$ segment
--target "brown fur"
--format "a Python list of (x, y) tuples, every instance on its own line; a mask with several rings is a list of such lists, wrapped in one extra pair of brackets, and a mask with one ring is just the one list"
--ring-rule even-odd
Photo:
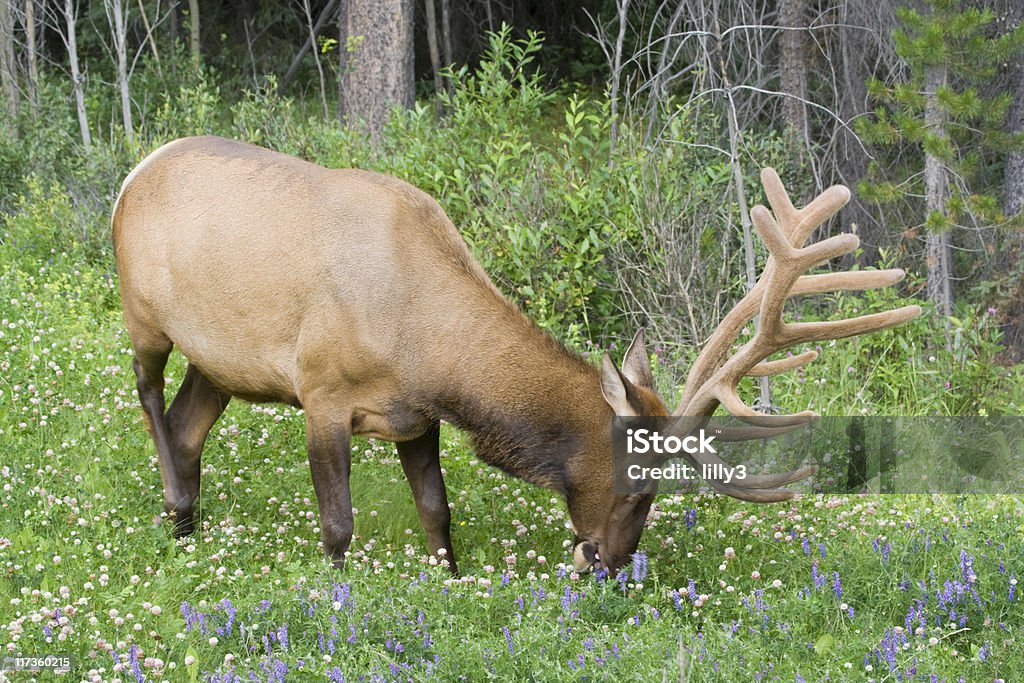
[[(578, 535), (601, 547), (603, 563), (617, 567), (634, 549), (650, 502), (611, 494), (610, 420), (617, 410), (662, 415), (666, 409), (650, 389), (646, 352), (639, 348), (618, 377), (595, 369), (540, 330), (497, 291), (439, 205), (423, 192), (397, 179), (360, 170), (330, 170), (255, 146), (204, 136), (175, 141), (154, 152), (126, 180), (113, 212), (113, 233), (126, 324), (136, 351), (140, 396), (159, 452), (167, 510), (187, 520), (184, 531), (191, 530), (191, 509), (198, 492), (198, 449), (228, 397), (302, 405), (307, 411), (310, 452), (327, 553), (340, 565), (352, 531), (348, 492), (348, 438), (357, 433), (410, 444), (403, 454), (409, 477), (432, 548), (451, 551), (443, 487), (436, 463), (436, 425), (442, 418), (471, 433), (481, 459), (525, 480), (565, 493)], [(181, 397), (163, 419), (162, 365), (173, 344), (187, 357), (203, 392), (192, 403)], [(628, 405), (615, 405), (601, 386), (621, 381)], [(608, 524), (618, 515), (632, 529), (624, 538)], [(188, 448), (179, 447), (178, 429), (190, 433)], [(180, 424), (194, 412), (197, 424)]]

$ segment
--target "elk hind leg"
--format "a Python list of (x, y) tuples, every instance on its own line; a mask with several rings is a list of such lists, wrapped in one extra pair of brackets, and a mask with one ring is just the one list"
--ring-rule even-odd
[(174, 532), (176, 536), (190, 535), (194, 528), (194, 506), (200, 491), (200, 470), (201, 454), (207, 435), (228, 404), (230, 395), (220, 391), (204, 376), (196, 366), (190, 363), (183, 381), (166, 415), (166, 424), (169, 431), (172, 461), (179, 484), (179, 489), (168, 491), (165, 487), (165, 509), (175, 520)]
[(143, 412), (144, 421), (156, 447), (159, 469), (164, 490), (165, 510), (171, 514), (168, 502), (182, 500), (187, 496), (187, 490), (175, 464), (171, 438), (165, 417), (164, 370), (173, 345), (164, 335), (148, 335), (133, 334), (132, 338), (135, 355), (133, 367), (137, 380), (137, 389)]

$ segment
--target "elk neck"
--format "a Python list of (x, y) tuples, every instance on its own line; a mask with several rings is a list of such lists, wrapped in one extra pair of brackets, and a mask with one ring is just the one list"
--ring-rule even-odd
[(458, 316), (469, 323), (451, 330), (448, 349), (455, 361), (432, 403), (439, 409), (439, 416), (469, 433), (478, 458), (526, 481), (567, 494), (572, 480), (570, 460), (581, 454), (594, 451), (594, 439), (610, 438), (611, 408), (604, 402), (596, 369), (536, 326), (509, 302), (503, 299), (485, 307), (475, 306), (472, 316)]

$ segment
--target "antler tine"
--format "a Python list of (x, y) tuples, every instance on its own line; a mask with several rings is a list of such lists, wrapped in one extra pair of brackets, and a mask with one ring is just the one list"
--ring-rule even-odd
[[(723, 319), (690, 370), (682, 397), (673, 415), (680, 418), (672, 430), (691, 432), (695, 419), (703, 418), (702, 426), (720, 403), (734, 416), (758, 427), (735, 430), (721, 441), (763, 438), (779, 435), (818, 418), (812, 410), (784, 416), (765, 416), (743, 403), (736, 390), (742, 376), (774, 375), (803, 365), (817, 358), (817, 351), (807, 351), (785, 359), (765, 361), (772, 354), (799, 343), (826, 341), (876, 331), (904, 323), (920, 314), (920, 307), (913, 306), (837, 321), (805, 323), (785, 323), (781, 315), (786, 301), (795, 296), (836, 291), (852, 291), (885, 287), (900, 281), (905, 273), (898, 269), (803, 275), (808, 269), (855, 250), (860, 242), (854, 234), (842, 234), (804, 246), (810, 234), (849, 201), (850, 191), (841, 185), (828, 188), (802, 209), (795, 208), (776, 171), (767, 167), (760, 175), (774, 215), (761, 205), (751, 209), (751, 218), (770, 255), (759, 281)], [(745, 500), (768, 501), (788, 499), (793, 494), (775, 488), (811, 475), (813, 467), (778, 475), (749, 477), (740, 485), (710, 482), (718, 491)], [(730, 356), (729, 346), (756, 314), (760, 321), (753, 337)], [(715, 455), (699, 456), (708, 462), (722, 462)]]
[(793, 247), (801, 247), (812, 231), (834, 214), (849, 201), (850, 193), (846, 186), (838, 185), (829, 187), (802, 209), (795, 208), (776, 171), (771, 167), (762, 169), (760, 176), (769, 204), (781, 224), (787, 228), (786, 235)]

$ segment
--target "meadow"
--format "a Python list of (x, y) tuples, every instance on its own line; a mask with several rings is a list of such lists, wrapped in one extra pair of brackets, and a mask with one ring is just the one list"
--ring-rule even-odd
[[(552, 494), (510, 478), (477, 461), (460, 434), (445, 427), (443, 457), (462, 576), (454, 578), (426, 553), (425, 541), (392, 444), (357, 440), (352, 451), (356, 534), (347, 568), (334, 572), (322, 560), (316, 506), (305, 460), (301, 410), (233, 402), (210, 436), (204, 456), (201, 529), (192, 537), (174, 541), (163, 516), (154, 448), (142, 424), (131, 369), (131, 348), (120, 319), (116, 280), (108, 261), (91, 259), (79, 248), (49, 249), (10, 217), (0, 251), (0, 620), (4, 655), (69, 654), (76, 660), (70, 675), (7, 673), (8, 680), (154, 681), (631, 680), (712, 681), (1014, 681), (1024, 667), (1019, 641), (1024, 621), (1016, 586), (1024, 572), (1022, 502), (1017, 496), (937, 496), (806, 495), (784, 505), (756, 506), (709, 494), (660, 496), (634, 561), (620, 575), (601, 579), (572, 572), (565, 505)], [(789, 401), (844, 415), (868, 409), (863, 394), (874, 386), (903, 387), (895, 409), (936, 413), (942, 405), (924, 400), (950, 381), (968, 382), (949, 358), (928, 356), (925, 329), (912, 327), (867, 341), (835, 344), (818, 364), (776, 390)], [(62, 203), (54, 199), (35, 204), (37, 222), (61, 221)], [(172, 390), (184, 374), (177, 354), (167, 374)], [(1000, 370), (1000, 382), (1012, 388), (1018, 381)], [(659, 366), (686, 362), (655, 355)], [(1006, 412), (1020, 414), (1010, 392)], [(895, 349), (879, 363), (878, 349)]]

